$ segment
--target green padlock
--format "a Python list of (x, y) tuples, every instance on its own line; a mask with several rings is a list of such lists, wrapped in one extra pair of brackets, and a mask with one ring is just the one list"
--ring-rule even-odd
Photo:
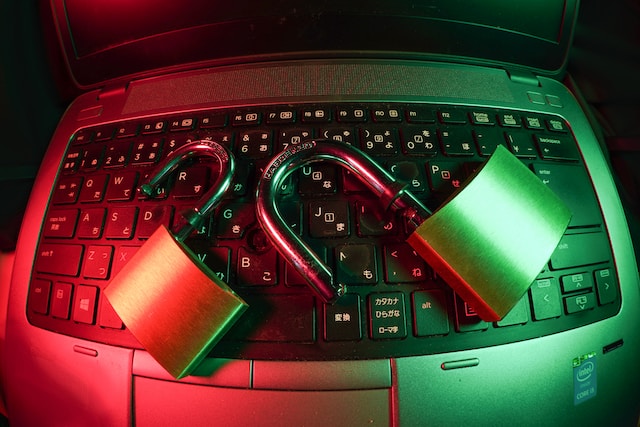
[(257, 216), (266, 233), (280, 252), (307, 281), (325, 303), (333, 303), (346, 291), (346, 284), (335, 283), (331, 271), (309, 246), (287, 227), (277, 209), (276, 196), (281, 183), (295, 170), (310, 163), (327, 161), (339, 164), (348, 169), (376, 194), (384, 208), (401, 212), (411, 233), (407, 241), (466, 302), (471, 305), (484, 321), (497, 321), (504, 317), (519, 301), (549, 259), (568, 225), (571, 214), (565, 204), (524, 165), (504, 147), (499, 146), (491, 157), (461, 189), (433, 214), (398, 181), (363, 152), (349, 145), (330, 141), (310, 141), (289, 147), (273, 160), (265, 170), (259, 184), (257, 195)]
[(219, 202), (231, 183), (234, 171), (234, 161), (230, 151), (213, 141), (191, 143), (178, 149), (160, 165), (148, 183), (141, 186), (141, 192), (149, 196), (185, 159), (206, 155), (215, 158), (219, 165), (219, 175), (213, 186), (203, 197), (201, 205), (183, 214), (184, 220), (172, 234), (164, 225), (157, 229), (105, 289), (105, 295), (126, 326), (150, 355), (175, 378), (181, 378), (191, 372), (247, 308), (247, 304), (239, 297), (182, 243), (208, 216)]

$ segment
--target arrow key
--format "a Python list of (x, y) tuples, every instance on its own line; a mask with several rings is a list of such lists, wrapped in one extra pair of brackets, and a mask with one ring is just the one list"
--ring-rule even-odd
[(613, 303), (617, 298), (618, 293), (617, 290), (617, 280), (615, 274), (611, 268), (604, 269), (595, 271), (595, 278), (599, 304), (602, 305)]
[(582, 312), (593, 309), (595, 306), (595, 297), (594, 293), (590, 292), (590, 293), (567, 297), (564, 298), (565, 310), (567, 314), (572, 314)]

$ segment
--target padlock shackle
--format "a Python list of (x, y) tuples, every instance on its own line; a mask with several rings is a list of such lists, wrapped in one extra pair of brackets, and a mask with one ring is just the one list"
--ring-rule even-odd
[(296, 170), (308, 164), (326, 161), (338, 164), (350, 171), (372, 191), (381, 201), (384, 208), (402, 212), (407, 223), (414, 230), (432, 213), (407, 190), (405, 185), (396, 180), (391, 174), (380, 166), (365, 153), (347, 144), (328, 140), (313, 140), (290, 146), (272, 160), (265, 170), (259, 182), (256, 197), (256, 207), (257, 217), (263, 229), (281, 254), (307, 281), (324, 302), (333, 303), (346, 291), (346, 285), (334, 282), (333, 274), (329, 268), (306, 243), (289, 228), (279, 212), (277, 205), (278, 192), (285, 180)]
[(147, 196), (151, 196), (158, 186), (167, 179), (180, 166), (189, 159), (199, 157), (211, 157), (217, 160), (219, 167), (218, 176), (208, 192), (202, 196), (200, 204), (196, 207), (182, 214), (186, 221), (182, 224), (178, 223), (172, 233), (177, 241), (182, 242), (211, 214), (231, 184), (235, 170), (235, 163), (233, 155), (224, 145), (211, 141), (193, 141), (177, 149), (161, 163), (157, 167), (147, 180), (140, 187), (140, 191)]

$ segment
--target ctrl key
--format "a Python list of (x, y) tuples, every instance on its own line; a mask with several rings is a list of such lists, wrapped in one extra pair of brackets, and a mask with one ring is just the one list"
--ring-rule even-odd
[(47, 315), (48, 314), (50, 293), (51, 289), (51, 281), (40, 279), (34, 279), (31, 284), (28, 301), (28, 308), (35, 313)]

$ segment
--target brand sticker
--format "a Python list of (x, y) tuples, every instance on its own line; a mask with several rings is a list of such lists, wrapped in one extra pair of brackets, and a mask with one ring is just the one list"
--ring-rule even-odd
[(580, 404), (596, 396), (597, 392), (597, 374), (596, 353), (592, 352), (578, 357), (573, 360), (574, 395), (574, 405)]

